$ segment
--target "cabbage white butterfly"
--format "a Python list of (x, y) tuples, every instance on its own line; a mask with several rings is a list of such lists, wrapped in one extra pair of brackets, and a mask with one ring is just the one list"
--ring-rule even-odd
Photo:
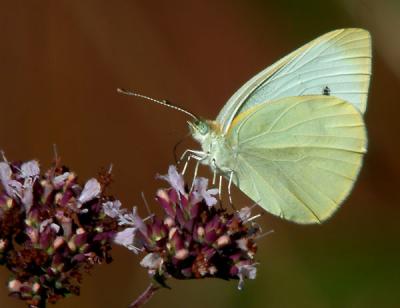
[(350, 192), (358, 175), (367, 144), (366, 131), (362, 115), (365, 111), (371, 71), (371, 41), (369, 33), (362, 29), (340, 29), (326, 34), (301, 47), (256, 75), (247, 82), (230, 98), (214, 121), (200, 119), (193, 114), (166, 102), (155, 101), (188, 113), (194, 120), (188, 122), (192, 137), (201, 144), (202, 151), (186, 151), (189, 157), (197, 159), (200, 163), (210, 166), (213, 171), (229, 179), (229, 189), (231, 182), (267, 211), (282, 218), (301, 224), (321, 223), (334, 213)]

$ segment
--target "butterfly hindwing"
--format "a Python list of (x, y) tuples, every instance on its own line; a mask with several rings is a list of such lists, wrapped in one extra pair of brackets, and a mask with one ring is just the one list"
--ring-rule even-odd
[(358, 175), (366, 148), (366, 134), (362, 116), (353, 105), (335, 97), (320, 96), (289, 97), (258, 105), (239, 115), (234, 121), (226, 136), (234, 152), (235, 160), (230, 167), (234, 169), (234, 183), (246, 194), (265, 209), (273, 214), (298, 223), (318, 223), (324, 221), (333, 214), (349, 193)]

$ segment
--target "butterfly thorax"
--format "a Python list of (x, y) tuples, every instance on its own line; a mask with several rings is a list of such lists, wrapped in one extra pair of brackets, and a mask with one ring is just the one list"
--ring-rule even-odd
[(232, 160), (231, 157), (233, 152), (230, 147), (219, 126), (215, 121), (201, 120), (188, 123), (192, 135), (195, 140), (200, 143), (202, 150), (200, 162), (211, 167), (212, 171), (218, 169), (219, 172), (228, 173), (232, 170), (229, 164)]

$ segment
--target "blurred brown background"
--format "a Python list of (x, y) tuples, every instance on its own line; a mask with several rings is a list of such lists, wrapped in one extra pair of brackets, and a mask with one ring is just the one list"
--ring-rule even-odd
[[(260, 262), (257, 280), (246, 283), (244, 291), (236, 291), (237, 283), (213, 280), (193, 281), (169, 281), (173, 289), (160, 291), (146, 307), (400, 307), (400, 199), (399, 195), (400, 149), (400, 1), (349, 0), (303, 1), (183, 1), (8, 1), (0, 0), (0, 145), (9, 159), (39, 159), (46, 168), (52, 160), (52, 144), (56, 143), (64, 163), (72, 167), (84, 180), (96, 174), (99, 169), (114, 162), (115, 180), (112, 191), (128, 206), (139, 205), (143, 214), (142, 190), (150, 201), (156, 188), (165, 184), (154, 179), (156, 173), (165, 173), (169, 164), (173, 163), (172, 146), (187, 134), (186, 117), (182, 114), (115, 93), (117, 87), (132, 88), (156, 98), (165, 98), (207, 118), (214, 118), (224, 103), (237, 88), (254, 74), (301, 45), (328, 31), (344, 27), (363, 27), (371, 32), (374, 46), (373, 73), (366, 119), (370, 142), (362, 173), (353, 193), (341, 209), (330, 221), (320, 226), (301, 226), (282, 221), (267, 214), (260, 220), (265, 230), (274, 229), (275, 233), (260, 241), (258, 258)], [(113, 264), (96, 267), (91, 275), (85, 275), (81, 296), (62, 300), (57, 307), (125, 307), (148, 285), (149, 279), (144, 269), (137, 266), (140, 258), (121, 248), (115, 247)], [(25, 307), (22, 303), (8, 297), (5, 284), (9, 273), (0, 268), (0, 307)], [(236, 191), (235, 196), (238, 203), (249, 206), (251, 202)], [(188, 141), (179, 150), (195, 145)], [(201, 173), (209, 174), (204, 167)]]

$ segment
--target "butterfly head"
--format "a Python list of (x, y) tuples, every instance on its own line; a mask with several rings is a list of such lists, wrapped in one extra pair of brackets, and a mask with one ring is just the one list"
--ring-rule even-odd
[(207, 144), (216, 138), (221, 135), (221, 131), (220, 126), (215, 122), (217, 121), (212, 121), (200, 119), (197, 119), (193, 121), (188, 121), (190, 132), (193, 138), (201, 144), (203, 145)]
[(188, 121), (189, 128), (192, 135), (196, 140), (202, 139), (209, 133), (210, 129), (210, 128), (207, 122), (203, 120), (199, 119), (197, 119), (193, 121)]

